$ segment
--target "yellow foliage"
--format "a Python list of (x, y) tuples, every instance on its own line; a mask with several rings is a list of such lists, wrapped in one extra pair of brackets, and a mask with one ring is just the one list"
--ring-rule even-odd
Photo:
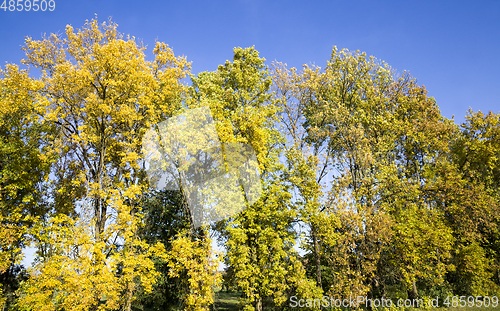
[[(154, 60), (146, 61), (145, 50), (132, 36), (125, 37), (117, 31), (117, 25), (111, 22), (99, 24), (94, 18), (76, 31), (68, 25), (64, 36), (53, 35), (38, 41), (27, 37), (23, 50), (27, 54), (22, 63), (39, 69), (42, 74), (39, 80), (27, 78), (27, 73), (10, 64), (2, 71), (4, 88), (18, 89), (10, 106), (1, 105), (2, 109), (13, 109), (23, 102), (23, 97), (32, 96), (36, 112), (32, 121), (55, 126), (43, 155), (44, 159), (57, 159), (52, 166), (54, 177), (49, 180), (56, 213), (44, 223), (38, 223), (30, 231), (33, 241), (39, 252), (37, 261), (30, 271), (31, 277), (21, 288), (18, 305), (21, 309), (50, 310), (114, 310), (119, 309), (130, 310), (139, 285), (147, 292), (151, 290), (157, 276), (151, 257), (165, 256), (163, 245), (148, 245), (137, 236), (142, 222), (142, 212), (139, 207), (143, 193), (149, 188), (144, 172), (144, 160), (141, 156), (142, 135), (152, 126), (172, 115), (181, 105), (186, 87), (180, 82), (188, 73), (190, 65), (184, 57), (177, 57), (165, 43), (157, 42), (153, 50)], [(0, 237), (6, 242), (13, 231), (2, 228)], [(80, 216), (74, 220), (64, 215), (76, 213)], [(22, 199), (26, 204), (33, 199), (27, 196)]]
[(221, 261), (222, 256), (211, 249), (211, 240), (208, 236), (204, 236), (197, 240), (194, 240), (185, 233), (180, 233), (176, 238), (172, 240), (172, 249), (168, 252), (167, 259), (168, 265), (171, 269), (169, 273), (170, 277), (178, 277), (182, 273), (186, 274), (189, 287), (189, 292), (185, 294), (184, 300), (185, 310), (192, 311), (208, 311), (210, 306), (214, 301), (214, 288), (222, 283), (222, 276), (217, 270)]

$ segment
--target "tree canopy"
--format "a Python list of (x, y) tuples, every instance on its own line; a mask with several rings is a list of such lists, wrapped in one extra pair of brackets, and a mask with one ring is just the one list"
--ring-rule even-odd
[[(211, 310), (221, 286), (239, 294), (239, 308), (246, 310), (288, 310), (292, 297), (313, 301), (327, 297), (344, 299), (350, 297), (418, 299), (424, 297), (473, 296), (498, 296), (500, 289), (500, 114), (469, 110), (463, 125), (442, 116), (437, 102), (416, 79), (363, 52), (334, 49), (324, 68), (309, 65), (297, 70), (277, 61), (269, 65), (254, 47), (234, 48), (234, 57), (212, 71), (192, 74), (186, 58), (177, 56), (164, 42), (156, 42), (149, 61), (143, 44), (118, 32), (116, 23), (91, 20), (76, 30), (67, 25), (65, 35), (51, 35), (40, 40), (26, 37), (21, 64), (8, 64), (0, 69), (0, 305), (7, 310)], [(201, 108), (210, 115), (222, 156), (206, 165), (219, 165), (217, 178), (230, 184), (231, 152), (249, 150), (255, 155), (254, 175), (262, 187), (254, 197), (242, 196), (243, 210), (209, 223), (200, 223), (189, 207), (193, 199), (192, 185), (179, 184), (175, 191), (151, 180), (152, 164), (143, 145), (146, 136), (165, 137), (162, 121), (180, 125), (188, 112)], [(31, 268), (19, 266), (28, 246), (37, 251)], [(213, 151), (202, 150), (190, 159), (183, 153), (176, 156), (180, 163), (190, 163)], [(188, 144), (195, 149), (204, 133), (192, 127)], [(179, 174), (200, 174), (196, 165), (192, 167), (172, 166)], [(233, 199), (221, 192), (206, 210)], [(200, 182), (200, 194), (220, 191)], [(241, 175), (235, 191), (248, 191)], [(175, 136), (176, 126), (166, 128)]]

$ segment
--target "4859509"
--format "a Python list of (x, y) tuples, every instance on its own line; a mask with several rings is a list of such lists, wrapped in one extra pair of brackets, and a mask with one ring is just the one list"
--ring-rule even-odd
[(44, 0), (3, 0), (2, 4), (0, 5), (0, 9), (4, 9), (4, 12), (9, 11), (13, 12), (14, 11), (54, 11), (56, 6), (55, 0), (48, 0), (50, 1)]
[(494, 296), (491, 297), (487, 296), (452, 296), (451, 299), (448, 295), (443, 303), (447, 307), (455, 307), (453, 308), (460, 307), (496, 307), (499, 305), (499, 301), (498, 297)]

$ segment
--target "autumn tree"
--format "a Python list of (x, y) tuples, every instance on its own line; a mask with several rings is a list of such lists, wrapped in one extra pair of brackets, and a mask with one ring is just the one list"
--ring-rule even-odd
[(280, 131), (286, 138), (283, 142), (283, 157), (286, 158), (287, 179), (295, 195), (294, 200), (298, 214), (299, 224), (303, 224), (307, 233), (307, 238), (301, 246), (305, 250), (312, 256), (306, 255), (305, 259), (313, 263), (308, 265), (314, 268), (314, 274), (317, 286), (323, 289), (324, 280), (322, 270), (328, 269), (326, 263), (322, 261), (323, 243), (333, 244), (338, 234), (334, 231), (339, 225), (336, 213), (328, 213), (325, 202), (331, 184), (327, 183), (332, 171), (332, 159), (330, 150), (324, 143), (325, 139), (314, 141), (308, 139), (308, 134), (305, 128), (305, 109), (314, 97), (321, 80), (322, 75), (319, 68), (305, 66), (303, 71), (299, 72), (294, 68), (288, 69), (283, 63), (275, 63), (272, 68), (273, 84), (273, 91), (282, 108), (278, 125)]
[[(443, 222), (442, 212), (428, 196), (424, 185), (431, 184), (434, 162), (446, 154), (446, 146), (440, 138), (449, 137), (453, 129), (450, 123), (441, 117), (433, 100), (426, 97), (426, 91), (405, 73), (398, 78), (388, 65), (362, 53), (334, 49), (331, 58), (323, 72), (318, 67), (304, 66), (303, 72), (277, 67), (276, 82), (284, 101), (297, 103), (284, 103), (290, 111), (283, 122), (297, 152), (303, 159), (307, 146), (312, 157), (309, 163), (295, 160), (295, 168), (306, 167), (316, 180), (309, 178), (309, 183), (296, 183), (304, 202), (314, 203), (316, 215), (323, 215), (318, 224), (328, 224), (325, 229), (318, 227), (322, 243), (316, 243), (313, 229), (310, 249), (316, 264), (316, 277), (333, 297), (347, 294), (366, 295), (385, 295), (384, 286), (389, 276), (384, 272), (388, 270), (416, 297), (416, 279), (426, 278), (434, 282), (442, 282), (446, 271), (443, 259), (447, 258), (451, 243), (450, 231)], [(318, 198), (326, 195), (317, 191), (326, 186), (329, 194), (319, 205), (313, 194)], [(327, 172), (331, 181), (321, 184), (321, 180)], [(296, 139), (302, 126), (305, 138)], [(419, 264), (424, 259), (430, 264), (423, 267)], [(315, 244), (322, 244), (318, 255)], [(328, 273), (321, 273), (323, 262)], [(428, 219), (421, 223), (422, 216)]]
[(52, 182), (52, 196), (55, 203), (79, 214), (78, 219), (56, 214), (33, 234), (38, 250), (50, 248), (51, 252), (39, 252), (38, 262), (31, 272), (31, 278), (24, 285), (20, 305), (49, 310), (70, 309), (92, 310), (105, 308), (130, 310), (136, 292), (137, 282), (149, 290), (157, 274), (151, 260), (151, 253), (162, 254), (162, 244), (149, 245), (137, 235), (142, 223), (141, 198), (148, 187), (141, 155), (141, 138), (147, 129), (168, 117), (179, 107), (184, 87), (179, 81), (186, 75), (189, 65), (184, 58), (176, 57), (164, 43), (157, 42), (153, 50), (155, 60), (147, 62), (143, 47), (131, 36), (124, 37), (117, 30), (117, 25), (111, 22), (99, 24), (95, 18), (75, 32), (72, 26), (67, 26), (64, 38), (54, 34), (40, 41), (26, 38), (24, 64), (38, 69), (41, 73), (36, 104), (44, 108), (43, 122), (57, 127), (45, 157), (57, 157), (57, 162), (52, 167), (55, 178)]
[(500, 281), (498, 264), (499, 238), (499, 194), (498, 190), (499, 182), (499, 170), (498, 163), (500, 130), (499, 123), (499, 115), (491, 112), (486, 114), (469, 110), (465, 121), (461, 126), (459, 134), (451, 142), (452, 148), (451, 157), (454, 164), (440, 176), (443, 184), (442, 189), (442, 194), (445, 198), (443, 206), (446, 212), (448, 225), (453, 229), (455, 240), (452, 262), (455, 268), (448, 276), (449, 281), (452, 285), (455, 292), (466, 295), (485, 295), (498, 293)]
[(290, 194), (280, 172), (282, 171), (277, 158), (278, 154), (277, 144), (282, 137), (273, 127), (279, 107), (270, 94), (271, 78), (262, 58), (254, 48), (235, 48), (232, 62), (228, 61), (213, 72), (203, 72), (194, 77), (191, 95), (197, 102), (205, 103), (210, 106), (220, 139), (222, 143), (244, 143), (250, 145), (255, 151), (259, 166), (260, 174), (263, 185), (263, 192), (261, 198), (222, 226), (222, 237), (226, 250), (226, 265), (231, 266), (233, 284), (243, 291), (245, 296), (242, 302), (246, 310), (262, 310), (266, 303), (279, 306), (286, 301), (288, 291), (294, 287), (304, 291), (303, 268), (292, 248), (295, 237), (292, 226), (295, 212), (290, 208)]

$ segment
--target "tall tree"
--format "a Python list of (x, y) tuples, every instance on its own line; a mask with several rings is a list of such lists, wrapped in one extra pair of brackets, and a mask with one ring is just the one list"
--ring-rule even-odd
[(278, 151), (276, 145), (282, 137), (273, 127), (278, 109), (277, 103), (272, 97), (269, 91), (272, 82), (263, 58), (259, 58), (259, 53), (253, 48), (235, 48), (232, 62), (228, 61), (214, 72), (204, 72), (193, 78), (192, 97), (200, 102), (209, 104), (217, 127), (218, 134), (222, 143), (244, 143), (250, 145), (255, 151), (259, 166), (263, 188), (262, 197), (227, 223), (222, 230), (226, 249), (226, 264), (231, 267), (234, 284), (244, 292), (245, 297), (242, 302), (246, 310), (261, 310), (268, 299), (271, 305), (281, 305), (287, 300), (287, 293), (292, 287), (304, 291), (303, 268), (292, 248), (296, 237), (291, 227), (295, 212), (290, 207), (290, 196), (282, 176), (282, 170), (277, 159)]
[[(424, 175), (433, 165), (432, 160), (447, 150), (439, 143), (438, 137), (449, 131), (450, 124), (441, 118), (434, 102), (425, 96), (425, 90), (405, 73), (398, 79), (388, 65), (359, 52), (339, 51), (334, 47), (331, 58), (323, 72), (306, 66), (299, 81), (306, 90), (307, 97), (303, 100), (302, 113), (305, 119), (303, 125), (307, 132), (306, 141), (314, 146), (326, 148), (325, 154), (332, 159), (325, 169), (333, 169), (332, 186), (325, 210), (340, 217), (341, 226), (328, 233), (330, 245), (325, 244), (323, 257), (333, 269), (329, 282), (330, 295), (337, 296), (348, 294), (365, 295), (384, 294), (384, 289), (375, 289), (386, 282), (380, 264), (388, 261), (387, 254), (397, 254), (391, 262), (391, 268), (410, 293), (416, 296), (416, 280), (420, 277), (428, 277), (434, 280), (442, 280), (445, 272), (443, 263), (434, 255), (437, 248), (445, 259), (450, 249), (450, 232), (442, 222), (441, 211), (426, 198)], [(434, 226), (424, 228), (417, 222), (425, 214)], [(425, 268), (420, 267), (419, 262), (423, 257), (436, 264), (430, 264)], [(425, 143), (425, 138), (431, 138), (434, 145)]]
[[(66, 38), (54, 34), (40, 41), (27, 38), (24, 48), (27, 57), (22, 63), (40, 69), (43, 86), (38, 93), (38, 104), (46, 109), (43, 121), (57, 126), (57, 131), (52, 140), (47, 156), (58, 155), (59, 160), (54, 168), (53, 198), (57, 198), (59, 192), (67, 195), (60, 203), (80, 213), (76, 219), (58, 216), (48, 220), (47, 225), (34, 233), (38, 249), (49, 248), (50, 253), (39, 253), (39, 261), (23, 289), (25, 294), (20, 301), (20, 305), (50, 309), (76, 309), (87, 310), (103, 308), (130, 310), (138, 282), (149, 291), (156, 275), (150, 257), (151, 253), (161, 253), (161, 245), (148, 245), (138, 235), (142, 214), (139, 202), (143, 193), (148, 187), (144, 169), (144, 160), (141, 156), (141, 139), (147, 129), (169, 116), (178, 108), (184, 88), (180, 81), (186, 75), (189, 65), (184, 58), (176, 57), (164, 43), (157, 42), (153, 51), (155, 58), (152, 62), (145, 59), (144, 49), (130, 36), (125, 37), (117, 31), (117, 25), (111, 22), (99, 24), (95, 18), (76, 31), (70, 26), (66, 26)], [(71, 198), (70, 189), (75, 189), (79, 195)], [(59, 280), (45, 283), (47, 277)]]
[(308, 237), (302, 247), (311, 254), (315, 269), (314, 273), (317, 285), (322, 289), (323, 285), (322, 270), (326, 268), (325, 262), (322, 262), (322, 253), (323, 243), (331, 244), (335, 241), (337, 234), (335, 230), (339, 225), (339, 219), (335, 213), (328, 213), (325, 202), (329, 187), (328, 179), (331, 178), (332, 162), (330, 150), (325, 143), (326, 138), (313, 141), (309, 139), (305, 127), (305, 120), (304, 111), (308, 104), (313, 100), (322, 76), (319, 68), (304, 66), (303, 72), (298, 73), (295, 68), (289, 69), (281, 63), (275, 63), (273, 67), (273, 79), (274, 93), (282, 107), (279, 126), (280, 131), (286, 138), (283, 143), (283, 155), (287, 161), (287, 178), (295, 194), (294, 200), (299, 214), (299, 223), (305, 225)]
[(499, 213), (500, 203), (499, 186), (500, 176), (499, 172), (500, 136), (500, 116), (491, 112), (487, 114), (469, 111), (459, 133), (452, 142), (452, 150), (451, 155), (454, 165), (452, 170), (448, 169), (442, 176), (443, 182), (443, 192), (447, 198), (444, 207), (447, 213), (447, 219), (449, 226), (453, 229), (455, 240), (453, 262), (455, 269), (449, 274), (448, 278), (455, 292), (466, 295), (485, 295), (498, 293), (500, 281), (499, 262)]

